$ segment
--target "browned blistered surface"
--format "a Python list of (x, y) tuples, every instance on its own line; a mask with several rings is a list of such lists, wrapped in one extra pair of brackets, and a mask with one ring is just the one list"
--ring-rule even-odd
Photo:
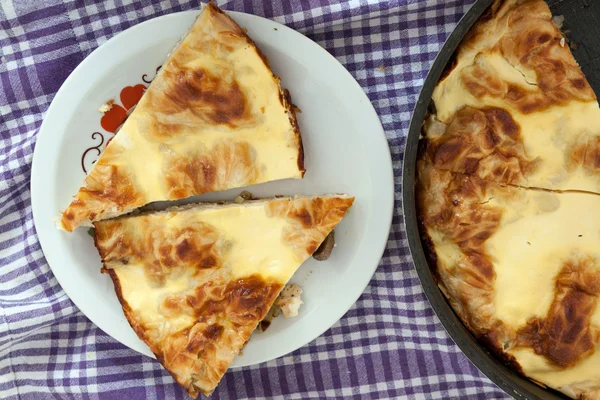
[(299, 130), (289, 93), (280, 87), (278, 78), (270, 69), (267, 59), (238, 25), (211, 2), (195, 23), (189, 33), (170, 55), (132, 113), (104, 151), (70, 205), (62, 214), (60, 226), (70, 232), (80, 225), (126, 213), (153, 201), (175, 200), (206, 192), (217, 191), (285, 178), (302, 178), (304, 171), (304, 154)]
[(126, 317), (137, 334), (148, 346), (174, 378), (194, 397), (199, 393), (211, 394), (234, 358), (272, 305), (280, 291), (304, 260), (309, 257), (347, 213), (355, 198), (344, 196), (316, 197), (282, 198), (264, 201), (251, 201), (241, 204), (192, 206), (168, 211), (121, 217), (95, 223), (95, 241), (104, 265), (103, 272), (110, 274)]
[(541, 0), (496, 0), (464, 39), (434, 91), (431, 115), (426, 119), (420, 144), (415, 193), (422, 240), (428, 260), (440, 287), (459, 316), (478, 339), (506, 363), (538, 382), (555, 388), (572, 397), (600, 400), (600, 313), (597, 306), (600, 289), (600, 253), (596, 244), (600, 239), (600, 196), (600, 113), (596, 97), (573, 57), (546, 4)]
[(552, 363), (561, 368), (567, 368), (588, 357), (595, 352), (600, 340), (600, 328), (591, 324), (591, 317), (596, 310), (600, 288), (600, 271), (596, 260), (585, 257), (579, 259), (567, 261), (556, 278), (555, 298), (545, 318), (532, 318), (527, 325), (518, 332), (518, 346), (527, 346), (532, 347), (536, 353), (544, 356)]
[[(503, 183), (521, 184), (525, 183), (524, 175), (535, 168), (535, 161), (528, 158), (524, 149), (520, 127), (506, 110), (491, 107), (479, 109), (466, 107), (457, 112), (449, 126), (442, 126), (443, 134), (438, 137), (429, 137), (422, 142), (426, 147), (425, 159), (429, 160), (436, 168), (479, 176), (477, 177)], [(430, 122), (434, 124), (441, 124), (435, 121)]]
[(418, 161), (418, 181), (416, 193), (419, 217), (426, 253), (433, 264), (437, 263), (437, 256), (435, 247), (428, 234), (432, 230), (439, 231), (458, 247), (458, 251), (464, 255), (462, 262), (456, 264), (455, 269), (451, 271), (441, 268), (435, 269), (443, 289), (457, 312), (466, 324), (479, 335), (486, 334), (493, 322), (493, 286), (495, 275), (492, 263), (483, 250), (483, 243), (498, 229), (502, 212), (502, 208), (484, 203), (490, 195), (489, 190), (497, 187), (475, 177), (457, 174), (435, 169), (425, 161)]
[(103, 159), (99, 160), (94, 169), (95, 173), (87, 176), (85, 185), (81, 188), (77, 197), (75, 197), (69, 206), (62, 214), (61, 219), (61, 223), (67, 230), (71, 230), (78, 226), (83, 216), (87, 215), (90, 219), (94, 219), (104, 211), (107, 204), (111, 204), (115, 207), (123, 209), (127, 208), (134, 204), (144, 204), (147, 202), (144, 196), (136, 190), (135, 178), (125, 170), (117, 166), (110, 163), (110, 156)]
[(191, 152), (184, 156), (173, 154), (166, 155), (164, 162), (165, 173), (164, 177), (167, 188), (168, 198), (186, 198), (198, 193), (202, 193), (214, 190), (222, 190), (227, 189), (230, 182), (235, 181), (252, 182), (256, 181), (260, 174), (259, 167), (256, 162), (257, 155), (255, 150), (249, 142), (222, 142), (215, 145), (210, 153), (198, 152)]
[(497, 0), (469, 33), (459, 47), (433, 94), (434, 112), (424, 126), (423, 135), (426, 140), (430, 160), (436, 167), (460, 173), (471, 174), (500, 183), (557, 190), (580, 190), (600, 193), (600, 163), (597, 156), (600, 152), (600, 109), (595, 95), (571, 53), (561, 32), (554, 23), (549, 9), (543, 0)]
[(285, 199), (275, 200), (269, 203), (267, 210), (268, 215), (281, 217), (289, 221), (290, 225), (284, 229), (283, 239), (284, 243), (294, 247), (299, 256), (314, 253), (329, 233), (342, 218), (353, 204), (354, 198), (318, 198), (305, 198), (292, 201)]
[[(595, 95), (564, 41), (561, 33), (552, 20), (551, 12), (542, 0), (524, 1), (509, 1), (497, 1), (480, 22), (470, 32), (459, 49), (457, 56), (474, 57), (474, 63), (460, 71), (461, 77), (465, 86), (472, 95), (478, 98), (488, 96), (502, 99), (523, 114), (527, 114), (542, 111), (554, 105), (563, 105), (574, 100), (589, 101), (595, 99)], [(499, 54), (514, 68), (526, 76), (526, 85), (516, 84), (502, 79), (481, 56), (482, 52)]]
[[(498, 316), (498, 287), (496, 266), (503, 254), (497, 253), (491, 242), (501, 229), (525, 217), (535, 224), (536, 215), (553, 213), (565, 201), (564, 196), (583, 196), (594, 201), (596, 194), (557, 194), (559, 203), (537, 204), (531, 213), (531, 204), (543, 198), (544, 192), (500, 185), (468, 175), (439, 170), (426, 161), (420, 160), (418, 166), (417, 203), (423, 241), (427, 256), (438, 280), (440, 287), (459, 316), (474, 334), (509, 364), (526, 374), (540, 373), (530, 361), (521, 366), (520, 350), (527, 349), (546, 360), (546, 369), (555, 373), (581, 368), (584, 362), (589, 362), (589, 367), (580, 374), (582, 381), (594, 375), (597, 364), (597, 349), (600, 344), (600, 327), (597, 321), (597, 305), (600, 292), (600, 261), (596, 255), (582, 253), (586, 247), (575, 246), (571, 249), (540, 248), (540, 252), (560, 254), (563, 258), (552, 260), (561, 266), (553, 279), (551, 302), (544, 315), (535, 315), (534, 311), (523, 326), (508, 324)], [(554, 386), (554, 382), (541, 380), (545, 384), (555, 387), (567, 393), (589, 394), (592, 399), (599, 381), (581, 382), (575, 378), (568, 384)], [(518, 279), (530, 279), (535, 282), (538, 270), (553, 267), (549, 265), (529, 265), (525, 263), (517, 267), (522, 271)], [(568, 230), (564, 223), (578, 224), (577, 220), (569, 221), (561, 217), (556, 220), (551, 232), (544, 231), (544, 235), (557, 235), (562, 230)], [(534, 244), (545, 242), (545, 237), (529, 237)], [(581, 236), (597, 233), (581, 229)], [(524, 251), (515, 246), (511, 251)], [(538, 259), (543, 260), (544, 253)]]
[(132, 309), (122, 294), (120, 281), (114, 269), (106, 269), (114, 284), (117, 295), (127, 318), (136, 333), (150, 348), (160, 362), (187, 391), (195, 399), (200, 392), (208, 395), (212, 392), (228, 368), (231, 360), (244, 345), (256, 327), (257, 323), (262, 320), (282, 289), (283, 284), (254, 275), (229, 282), (218, 276), (197, 288), (192, 295), (175, 295), (166, 297), (160, 307), (162, 312), (166, 317), (179, 318), (182, 314), (193, 316), (194, 322), (186, 328), (164, 335), (159, 335), (152, 326), (141, 322), (137, 310)]
[[(171, 85), (165, 85), (164, 92), (160, 93), (153, 92), (147, 100), (151, 106), (165, 115), (165, 119), (173, 115), (190, 112), (186, 119), (186, 124), (223, 124), (232, 127), (254, 123), (255, 118), (251, 113), (251, 109), (245, 94), (233, 77), (219, 76), (214, 75), (210, 72), (200, 68), (190, 68), (180, 65), (182, 61), (170, 63), (166, 66), (162, 76)], [(169, 134), (169, 132), (162, 132), (158, 131), (157, 134)]]
[(179, 270), (189, 269), (194, 270), (196, 277), (201, 279), (206, 277), (222, 265), (221, 253), (217, 242), (219, 235), (211, 226), (200, 221), (191, 223), (172, 229), (161, 228), (153, 218), (138, 217), (134, 226), (137, 232), (132, 232), (130, 224), (125, 224), (119, 219), (108, 220), (96, 226), (95, 235), (96, 244), (101, 248), (101, 253), (104, 263), (111, 266), (138, 264), (144, 265), (144, 272), (148, 281), (154, 287), (164, 286), (165, 277), (169, 276), (174, 269)]

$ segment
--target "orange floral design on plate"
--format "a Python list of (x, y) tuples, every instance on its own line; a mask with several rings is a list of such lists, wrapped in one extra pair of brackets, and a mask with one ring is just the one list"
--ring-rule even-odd
[(139, 84), (134, 86), (128, 86), (122, 89), (120, 93), (120, 99), (123, 106), (117, 104), (113, 104), (110, 110), (106, 111), (100, 121), (102, 128), (108, 132), (115, 133), (117, 129), (127, 118), (127, 111), (129, 110), (138, 103), (147, 87), (143, 84)]
[[(140, 100), (147, 88), (145, 84), (137, 84), (132, 86), (127, 86), (122, 89), (119, 96), (122, 105), (116, 104), (111, 99), (111, 107), (108, 111), (104, 112), (101, 118), (100, 123), (103, 129), (108, 132), (115, 134), (120, 126), (124, 123), (132, 109)], [(100, 132), (94, 132), (91, 139), (98, 140), (100, 143), (90, 147), (85, 150), (81, 158), (81, 167), (87, 175), (86, 158), (90, 152), (95, 153), (98, 158), (104, 147), (108, 145), (114, 136), (110, 137), (105, 144), (104, 134)], [(149, 85), (154, 78), (150, 79), (146, 73), (142, 77), (142, 81)], [(155, 74), (159, 72), (160, 66), (156, 68)], [(93, 165), (97, 160), (94, 160), (90, 163)]]

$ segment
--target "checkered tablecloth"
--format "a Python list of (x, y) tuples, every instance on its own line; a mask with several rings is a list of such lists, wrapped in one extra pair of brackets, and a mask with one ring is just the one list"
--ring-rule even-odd
[[(348, 313), (322, 336), (290, 355), (256, 366), (228, 371), (212, 398), (216, 399), (276, 398), (281, 399), (330, 398), (507, 398), (467, 360), (442, 328), (425, 297), (412, 264), (402, 223), (401, 196), (401, 162), (410, 116), (423, 80), (439, 48), (473, 0), (232, 0), (218, 3), (225, 9), (261, 15), (293, 27), (325, 47), (351, 72), (371, 99), (381, 119), (390, 145), (396, 179), (396, 210), (387, 248), (378, 269), (363, 295)], [(120, 1), (0, 0), (0, 398), (34, 399), (182, 399), (188, 396), (156, 361), (124, 347), (92, 324), (71, 302), (53, 276), (41, 250), (33, 223), (29, 185), (32, 156), (39, 127), (51, 100), (70, 72), (92, 51), (114, 35), (142, 21), (168, 13), (199, 8), (199, 1), (151, 0), (128, 3)]]

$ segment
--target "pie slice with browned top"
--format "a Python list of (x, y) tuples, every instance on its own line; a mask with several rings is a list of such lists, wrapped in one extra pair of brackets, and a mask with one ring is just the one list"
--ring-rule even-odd
[(555, 23), (548, 7), (543, 0), (496, 0), (484, 15), (474, 26), (457, 49), (455, 58), (436, 87), (433, 96), (433, 108), (424, 128), (426, 156), (436, 168), (473, 175), (500, 183), (560, 190), (581, 190), (600, 193), (600, 109), (595, 95), (569, 49), (568, 43)]
[(278, 77), (273, 74), (267, 60), (253, 42), (238, 25), (211, 2), (204, 9), (189, 32), (172, 52), (132, 113), (91, 170), (82, 186), (60, 219), (60, 227), (70, 232), (80, 225), (121, 215), (151, 202), (182, 199), (194, 195), (286, 178), (302, 178), (304, 173), (304, 159), (301, 139), (289, 93), (280, 87)]
[(600, 245), (600, 196), (578, 192), (561, 193), (504, 186), (472, 176), (436, 169), (426, 162), (419, 161), (419, 182), (416, 192), (425, 248), (442, 290), (461, 319), (476, 336), (512, 367), (539, 383), (557, 389), (574, 398), (600, 399)]
[(346, 196), (283, 198), (224, 205), (194, 205), (166, 211), (122, 217), (95, 223), (95, 241), (104, 265), (103, 272), (110, 274), (126, 317), (137, 334), (149, 347), (163, 365), (193, 398), (200, 392), (207, 395), (212, 392), (233, 360), (267, 312), (284, 286), (298, 268), (318, 247), (344, 216), (355, 198)]

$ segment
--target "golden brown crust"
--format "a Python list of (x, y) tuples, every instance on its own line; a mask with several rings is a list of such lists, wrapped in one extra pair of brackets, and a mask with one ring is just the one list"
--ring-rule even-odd
[[(593, 245), (569, 244), (557, 250), (546, 241), (543, 255), (530, 253), (530, 236), (519, 236), (517, 231), (528, 221), (545, 224), (564, 223), (571, 207), (575, 207), (580, 198), (526, 188), (597, 190), (592, 175), (600, 172), (600, 144), (596, 124), (584, 122), (598, 120), (596, 97), (553, 21), (549, 8), (543, 0), (496, 0), (469, 32), (448, 64), (434, 93), (435, 104), (424, 126), (417, 166), (418, 173), (415, 191), (420, 232), (428, 262), (442, 291), (458, 315), (472, 333), (504, 362), (521, 373), (534, 376), (540, 381), (576, 398), (597, 398), (600, 394), (600, 383), (585, 377), (596, 377), (597, 349), (600, 345), (600, 330), (597, 325), (597, 300), (600, 293), (599, 261), (590, 255)], [(537, 293), (521, 304), (503, 293), (520, 293), (506, 288), (520, 275), (510, 268), (523, 268), (523, 279), (541, 276), (550, 281), (556, 272), (537, 273), (543, 266), (526, 264), (552, 256), (553, 268), (560, 268), (553, 289)], [(503, 253), (519, 247), (523, 265)], [(553, 381), (552, 375), (570, 383), (562, 386)], [(526, 305), (532, 299), (543, 299), (544, 304)], [(549, 214), (559, 209), (561, 200), (568, 204), (554, 215)], [(576, 369), (586, 373), (581, 378), (572, 372)], [(530, 235), (551, 233), (533, 229)]]
[(130, 227), (117, 219), (109, 220), (95, 226), (95, 242), (97, 247), (102, 250), (102, 258), (105, 264), (111, 268), (133, 264), (143, 265), (145, 274), (149, 282), (155, 287), (161, 287), (164, 283), (165, 277), (173, 273), (173, 269), (183, 270), (188, 269), (194, 271), (194, 277), (200, 280), (222, 266), (221, 248), (218, 244), (219, 234), (210, 226), (201, 222), (192, 223), (173, 229), (162, 229), (154, 222), (152, 218), (140, 217), (136, 224), (137, 232), (132, 232)]
[[(430, 164), (419, 160), (416, 193), (419, 220), (423, 228), (422, 235), (428, 235), (435, 230), (444, 236), (448, 242), (458, 247), (464, 258), (450, 271), (436, 267), (436, 274), (439, 278), (439, 283), (457, 313), (470, 329), (478, 336), (488, 334), (490, 329), (493, 316), (493, 286), (495, 278), (493, 267), (483, 248), (483, 244), (498, 228), (503, 210), (485, 203), (491, 194), (487, 182), (474, 177), (451, 173), (435, 169)], [(437, 260), (437, 251), (429, 238), (428, 247), (430, 260)], [(502, 194), (495, 191), (493, 195)]]
[(70, 232), (79, 225), (120, 215), (154, 201), (175, 200), (207, 192), (245, 186), (277, 179), (302, 177), (304, 173), (304, 156), (300, 132), (289, 93), (281, 88), (279, 77), (273, 74), (265, 57), (241, 28), (213, 4), (209, 3), (184, 40), (173, 51), (116, 137), (111, 141), (68, 208), (63, 213), (60, 226)]
[[(282, 105), (287, 113), (294, 131), (295, 138), (298, 149), (297, 165), (303, 176), (305, 171), (304, 160), (304, 155), (302, 139), (296, 115), (296, 109), (292, 101), (291, 95), (287, 89), (283, 89), (279, 84), (281, 80), (279, 76), (272, 72), (274, 79), (278, 82), (279, 90), (279, 98)], [(225, 23), (225, 25), (231, 27), (230, 29), (236, 29), (236, 33), (244, 37), (246, 41), (250, 44), (261, 58), (268, 69), (271, 70), (271, 68), (269, 60), (251, 38), (247, 34), (244, 30), (239, 27), (232, 19), (219, 8), (211, 2), (209, 2), (206, 7), (209, 8), (209, 11), (219, 16), (219, 20)]]
[[(433, 164), (436, 168), (473, 175), (485, 179), (505, 184), (525, 184), (526, 176), (535, 170), (536, 161), (529, 158), (525, 152), (520, 127), (506, 110), (491, 107), (480, 109), (465, 107), (456, 114), (448, 126), (432, 119), (426, 127), (426, 138), (424, 145), (425, 151), (424, 158)], [(441, 131), (438, 135), (435, 130)]]
[[(126, 317), (136, 333), (182, 386), (193, 396), (212, 392), (233, 359), (270, 308), (281, 290), (300, 264), (305, 260), (343, 218), (354, 199), (349, 197), (320, 197), (248, 201), (243, 204), (189, 206), (173, 210), (120, 217), (95, 223), (94, 239), (104, 266), (102, 271), (110, 274)], [(245, 228), (249, 224), (256, 224), (250, 231), (269, 238), (264, 243), (247, 236)]]
[(299, 151), (297, 161), (298, 168), (302, 173), (303, 177), (305, 172), (304, 157), (304, 150), (303, 145), (296, 114), (297, 107), (292, 103), (291, 95), (287, 89), (284, 89), (281, 93), (280, 99), (289, 116), (296, 138), (298, 145)]
[(318, 197), (314, 198), (292, 199), (283, 199), (271, 201), (267, 208), (268, 216), (284, 218), (290, 222), (290, 226), (284, 230), (283, 242), (293, 247), (300, 257), (313, 254), (324, 240), (346, 213), (353, 203), (354, 198), (346, 197)]
[(253, 146), (247, 142), (232, 142), (220, 141), (214, 145), (210, 152), (192, 152), (183, 155), (171, 152), (166, 155), (164, 161), (164, 177), (168, 198), (173, 199), (187, 198), (199, 193), (227, 189), (234, 181), (236, 186), (244, 186), (256, 181), (259, 174), (259, 167), (256, 162), (256, 152)]
[(455, 172), (471, 174), (500, 183), (549, 189), (597, 191), (600, 172), (600, 143), (597, 139), (600, 114), (595, 95), (572, 55), (559, 29), (555, 26), (548, 6), (541, 0), (497, 0), (473, 27), (459, 47), (433, 94), (436, 111), (431, 119), (437, 119), (438, 124), (430, 123), (424, 127), (424, 134), (432, 148), (430, 158), (437, 168), (444, 168)]
[(267, 280), (256, 274), (230, 282), (217, 278), (199, 286), (192, 295), (174, 296), (167, 300), (171, 305), (171, 311), (177, 315), (182, 312), (193, 314), (196, 321), (193, 326), (174, 335), (164, 342), (167, 346), (160, 349), (164, 359), (163, 363), (167, 370), (184, 370), (191, 375), (191, 382), (180, 382), (192, 393), (197, 390), (209, 395), (228, 368), (230, 360), (220, 360), (217, 353), (234, 349), (236, 353), (245, 343), (258, 324), (264, 317), (283, 287), (281, 283)]
[[(467, 89), (476, 97), (481, 98), (488, 96), (504, 99), (522, 113), (527, 114), (544, 110), (555, 105), (564, 105), (574, 100), (587, 101), (595, 101), (595, 95), (564, 41), (561, 33), (552, 20), (551, 12), (545, 2), (538, 0), (497, 0), (483, 19), (474, 26), (459, 48), (459, 52), (468, 53), (470, 57), (475, 57), (475, 63), (461, 71), (461, 77)], [(503, 81), (490, 65), (479, 54), (484, 51), (488, 53), (496, 53), (500, 55), (522, 74), (532, 74), (536, 79), (525, 86)]]
[(542, 355), (557, 367), (566, 368), (573, 366), (579, 361), (589, 357), (596, 351), (596, 347), (600, 342), (600, 330), (591, 326), (591, 318), (596, 309), (600, 292), (600, 271), (596, 266), (598, 262), (587, 257), (582, 257), (572, 260), (567, 260), (556, 278), (556, 288), (553, 302), (545, 318), (532, 318), (523, 329), (518, 332), (518, 347), (532, 347), (536, 354)]
[[(220, 280), (210, 281), (196, 290), (193, 296), (171, 296), (165, 299), (164, 307), (176, 315), (183, 313), (191, 313), (196, 317), (196, 321), (192, 326), (168, 336), (159, 343), (149, 333), (150, 329), (142, 323), (123, 296), (120, 281), (114, 269), (104, 267), (101, 272), (109, 274), (113, 283), (117, 297), (122, 306), (125, 316), (136, 333), (149, 347), (159, 360), (179, 384), (185, 387), (191, 397), (196, 398), (199, 392), (208, 396), (229, 367), (229, 362), (219, 360), (217, 354), (231, 348), (241, 348), (272, 305), (283, 287), (280, 283), (267, 281), (257, 275), (227, 283)], [(186, 370), (187, 379), (176, 371)], [(216, 321), (227, 321), (227, 328)]]
[[(473, 334), (507, 364), (521, 373), (525, 374), (515, 357), (507, 352), (522, 349), (531, 349), (559, 370), (566, 370), (591, 357), (600, 344), (600, 330), (591, 320), (596, 311), (600, 289), (600, 271), (597, 260), (582, 254), (563, 260), (563, 267), (555, 278), (556, 284), (551, 305), (544, 317), (533, 317), (520, 329), (507, 325), (495, 316), (495, 280), (494, 259), (487, 251), (486, 243), (501, 226), (507, 208), (498, 204), (517, 204), (526, 189), (504, 187), (476, 177), (437, 169), (421, 159), (418, 163), (417, 185), (415, 190), (421, 234), (429, 263), (435, 274), (440, 287), (457, 314)], [(584, 395), (593, 393), (593, 383), (591, 388), (581, 389), (578, 393)], [(577, 382), (572, 390), (579, 387)]]
[(94, 169), (96, 172), (87, 176), (84, 185), (66, 210), (61, 213), (61, 225), (68, 231), (72, 231), (85, 219), (94, 219), (103, 214), (111, 214), (119, 210), (141, 205), (147, 202), (144, 196), (136, 190), (135, 179), (123, 169), (109, 163), (114, 152), (107, 149), (105, 157), (98, 162)]
[[(295, 137), (299, 151), (297, 161), (298, 169), (302, 172), (302, 176), (304, 176), (305, 169), (304, 162), (304, 156), (303, 145), (296, 114), (296, 108), (293, 103), (289, 91), (280, 87), (280, 93), (279, 98), (281, 103), (289, 116), (290, 122), (293, 128)], [(270, 63), (268, 59), (251, 38), (246, 33), (243, 29), (239, 29), (239, 34), (244, 36), (247, 41), (251, 44), (259, 55), (268, 69), (271, 69)], [(232, 25), (239, 27), (233, 20), (220, 9), (211, 2), (206, 5), (212, 10), (210, 11), (221, 15), (223, 20), (227, 20), (231, 22)], [(273, 73), (273, 77), (280, 83), (280, 77)]]
[[(196, 124), (225, 125), (234, 128), (251, 126), (256, 124), (256, 116), (252, 115), (246, 94), (240, 88), (231, 71), (224, 71), (224, 75), (217, 76), (201, 68), (191, 68), (185, 67), (185, 60), (180, 59), (178, 62), (172, 61), (163, 67), (162, 78), (169, 83), (161, 93), (151, 92), (146, 97), (148, 105), (159, 112), (154, 118), (164, 121), (160, 130), (153, 131), (159, 135), (171, 135), (182, 131), (177, 122), (171, 122), (175, 116), (185, 113), (185, 125), (192, 125)], [(193, 57), (193, 53), (189, 56)]]
[[(279, 97), (280, 101), (287, 113), (294, 131), (295, 138), (297, 142), (298, 150), (297, 164), (298, 168), (301, 172), (303, 177), (305, 172), (304, 159), (304, 152), (302, 139), (296, 115), (296, 108), (293, 103), (288, 89), (284, 89), (280, 87)], [(270, 63), (268, 59), (251, 38), (247, 35), (245, 31), (240, 29), (240, 34), (244, 36), (247, 41), (252, 45), (261, 58), (268, 69), (271, 69)], [(207, 5), (214, 12), (222, 15), (224, 19), (230, 20), (233, 24), (237, 26), (234, 21), (221, 10), (211, 2)], [(280, 82), (280, 77), (273, 72), (273, 76), (277, 82)]]
[(568, 150), (567, 157), (567, 169), (572, 170), (580, 166), (589, 172), (596, 173), (600, 172), (600, 137), (596, 136), (597, 137), (580, 137)]
[[(228, 368), (231, 360), (266, 314), (283, 287), (282, 283), (255, 275), (231, 281), (221, 268), (220, 258), (215, 243), (218, 239), (213, 230), (204, 226), (198, 229), (187, 226), (167, 236), (146, 235), (145, 240), (136, 240), (131, 230), (117, 220), (96, 223), (96, 242), (104, 264), (103, 272), (110, 274), (118, 298), (123, 308), (125, 316), (136, 333), (150, 348), (157, 358), (194, 399), (199, 392), (209, 395)], [(167, 278), (191, 271), (190, 278), (204, 283), (197, 286), (192, 293), (174, 293), (167, 296), (159, 306), (160, 312), (166, 318), (177, 318), (183, 315), (193, 316), (194, 322), (183, 330), (165, 333), (153, 323), (145, 321), (137, 311), (132, 309), (124, 296), (117, 271), (124, 268), (137, 268), (142, 265), (146, 278), (152, 287), (163, 287)], [(151, 224), (144, 226), (145, 217), (140, 217), (138, 229), (143, 232), (151, 228)], [(153, 230), (160, 235), (164, 232)], [(223, 357), (223, 353), (231, 355)]]

